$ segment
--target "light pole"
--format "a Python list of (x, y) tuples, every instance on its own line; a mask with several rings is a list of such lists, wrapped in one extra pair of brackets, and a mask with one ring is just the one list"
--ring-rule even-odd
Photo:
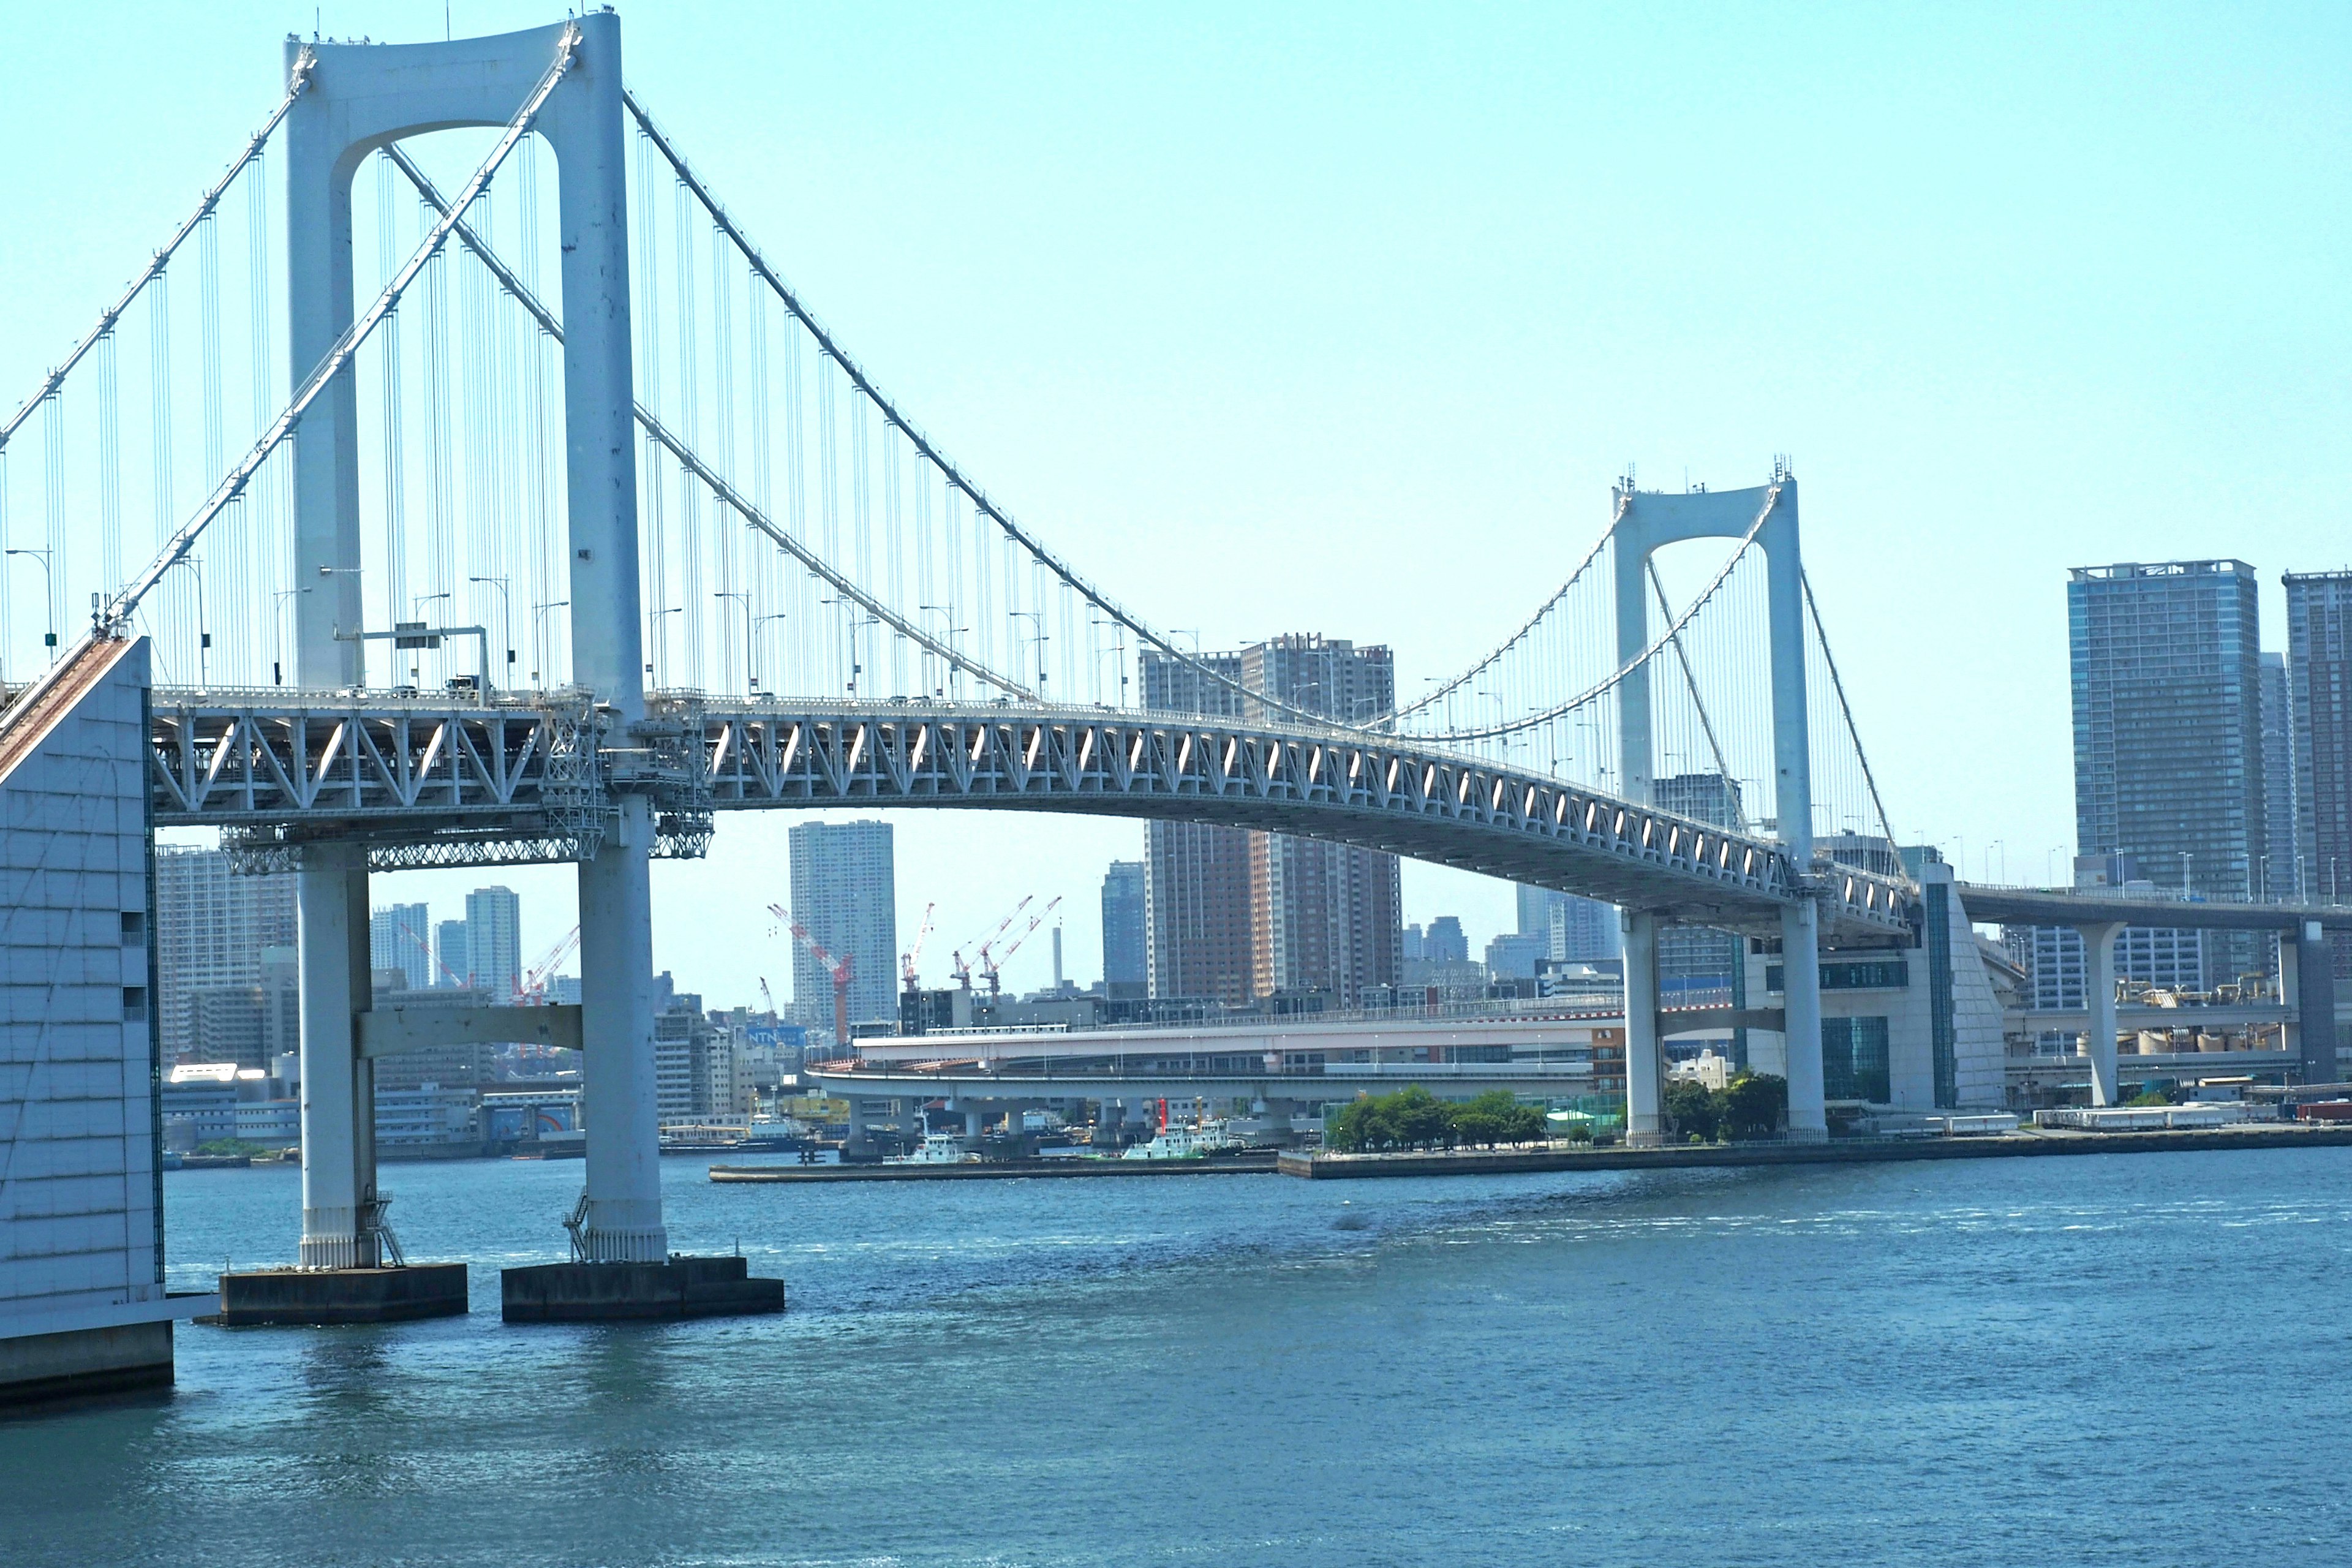
[(656, 662), (661, 665), (665, 673), (667, 666), (666, 647), (661, 639), (660, 619), (664, 616), (682, 613), (682, 606), (671, 606), (652, 611), (650, 616), (653, 636), (652, 640), (656, 658), (646, 662), (646, 673), (655, 674)]
[(1045, 646), (1048, 638), (1044, 625), (1044, 618), (1041, 612), (1013, 610), (1007, 613), (1013, 618), (1028, 618), (1035, 623), (1034, 643), (1039, 668), (1038, 674), (1039, 698), (1044, 699), (1046, 673), (1044, 665)]
[(205, 597), (200, 557), (192, 552), (182, 558), (180, 564), (186, 566), (195, 577), (196, 608), (199, 634), (199, 689), (209, 689), (208, 660), (212, 638), (206, 624)]
[[(1989, 858), (1998, 850), (2000, 872), (1997, 885), (2006, 885), (2005, 841), (1995, 838), (1988, 847)], [(1987, 870), (1991, 871), (1990, 864)]]
[[(786, 612), (773, 612), (767, 615), (755, 616), (752, 622), (752, 634), (756, 647), (757, 627), (772, 621), (782, 621), (788, 618)], [(751, 678), (751, 685), (756, 687), (757, 683), (755, 669)], [(751, 661), (756, 664), (756, 654)]]
[[(536, 604), (532, 606), (535, 665), (543, 666), (543, 652), (545, 645), (544, 620), (548, 612), (555, 608), (567, 607), (571, 602), (567, 599)], [(530, 674), (535, 686), (543, 679), (543, 668), (535, 667)]]
[[(952, 639), (955, 635), (971, 628), (953, 626), (953, 606), (926, 604), (919, 605), (919, 613), (938, 613), (942, 616), (943, 629), (942, 643), (951, 657), (954, 652)], [(955, 681), (961, 672), (950, 656), (942, 661), (944, 668), (940, 683), (934, 688), (933, 696), (944, 696), (945, 686)]]
[(44, 601), (47, 629), (45, 634), (44, 646), (48, 651), (51, 662), (55, 662), (58, 642), (56, 627), (53, 579), (51, 570), (51, 552), (46, 549), (19, 548), (12, 547), (5, 550), (5, 557), (26, 556), (37, 559), (41, 564), (44, 574)]
[(299, 587), (276, 591), (273, 595), (273, 684), (282, 686), (282, 666), (284, 647), (283, 614), (287, 601), (309, 589)]
[(722, 600), (733, 599), (741, 601), (746, 621), (746, 645), (747, 692), (757, 686), (756, 672), (751, 651), (751, 639), (755, 626), (750, 590), (716, 590), (712, 597)]
[[(425, 623), (424, 606), (433, 602), (453, 600), (453, 592), (445, 591), (413, 598), (412, 604), (412, 622), (420, 628)], [(421, 665), (413, 664), (410, 671), (411, 682), (421, 680)], [(337, 570), (346, 570), (321, 566), (320, 571), (322, 575)]]
[(1090, 618), (1091, 624), (1097, 626), (1108, 626), (1117, 628), (1118, 635), (1111, 650), (1118, 662), (1118, 693), (1117, 706), (1123, 709), (1126, 705), (1127, 692), (1129, 679), (1126, 663), (1125, 623), (1111, 618), (1097, 616)]
[(510, 600), (508, 578), (502, 575), (477, 575), (467, 578), (469, 583), (488, 584), (496, 587), (501, 595), (502, 615), (502, 637), (506, 645), (505, 658), (507, 683), (510, 686), (511, 670), (517, 660), (516, 649), (512, 647)]

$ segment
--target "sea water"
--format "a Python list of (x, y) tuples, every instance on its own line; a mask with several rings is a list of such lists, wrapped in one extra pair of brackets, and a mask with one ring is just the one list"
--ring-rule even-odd
[[(2312, 1149), (1752, 1170), (1312, 1183), (1279, 1176), (713, 1186), (700, 1160), (663, 1164), (673, 1247), (743, 1254), (790, 1288), (785, 1316), (665, 1325), (502, 1326), (498, 1269), (561, 1257), (580, 1163), (509, 1162), (386, 1166), (393, 1219), (411, 1258), (468, 1261), (476, 1310), (462, 1320), (338, 1330), (180, 1328), (174, 1394), (0, 1424), (0, 1564), (117, 1564), (2309, 1563), (2352, 1561), (2345, 1465), (2352, 1457), (2352, 1150)], [(297, 1172), (259, 1168), (167, 1175), (171, 1283), (207, 1287), (219, 1268), (290, 1261), (299, 1216)]]

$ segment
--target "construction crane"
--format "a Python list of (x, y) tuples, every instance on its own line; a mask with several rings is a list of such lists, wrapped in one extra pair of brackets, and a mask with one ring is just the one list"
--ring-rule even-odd
[(520, 976), (516, 985), (514, 1001), (525, 1005), (544, 1005), (546, 985), (557, 966), (568, 956), (581, 939), (581, 928), (577, 924)]
[(772, 994), (765, 978), (762, 974), (759, 979), (759, 984), (767, 1010), (772, 1016), (778, 1013)]
[(850, 1037), (848, 1024), (848, 992), (854, 971), (853, 955), (835, 956), (812, 936), (800, 921), (780, 904), (771, 904), (768, 910), (785, 925), (793, 936), (829, 973), (835, 994), (835, 1032), (836, 1047), (845, 1051), (849, 1048)]
[(932, 924), (932, 918), (936, 906), (935, 901), (927, 904), (917, 939), (911, 951), (902, 956), (902, 979), (904, 991), (912, 994), (919, 988), (918, 967), (924, 946)]
[(1044, 909), (1031, 918), (1026, 926), (1013, 938), (1002, 955), (992, 955), (992, 949), (996, 938), (992, 936), (979, 951), (981, 964), (992, 995), (1001, 994), (1000, 969), (1002, 965), (1058, 906), (1062, 900), (1057, 895)]
[[(1034, 900), (1034, 894), (1024, 897), (979, 945), (977, 951), (984, 963), (989, 944), (1000, 938), (1020, 914)], [(958, 948), (951, 952), (951, 973), (961, 987), (969, 990), (971, 986), (971, 967), (963, 958), (963, 948)]]
[(463, 988), (470, 984), (470, 977), (458, 975), (436, 952), (431, 943), (424, 934), (404, 921), (398, 928), (420, 947), (431, 964), (437, 969), (452, 988)]

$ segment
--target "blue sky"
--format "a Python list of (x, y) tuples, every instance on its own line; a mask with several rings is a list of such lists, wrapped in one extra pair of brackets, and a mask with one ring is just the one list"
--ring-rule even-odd
[[(1802, 481), (1809, 563), (1896, 828), (2024, 879), (2073, 841), (2062, 582), (2070, 564), (2234, 554), (2263, 571), (2266, 645), (2283, 647), (2277, 574), (2343, 565), (2347, 441), (2347, 10), (2342, 7), (813, 7), (635, 4), (623, 9), (631, 82), (852, 350), (988, 487), (1118, 595), (1215, 645), (1294, 629), (1394, 644), (1403, 685), (1465, 662), (1571, 566), (1605, 522), (1609, 479), (1634, 462), (1646, 483), (1754, 484), (1786, 450)], [(312, 28), (311, 5), (15, 7), (1, 94), (0, 401), (14, 406), (276, 100), (281, 36)], [(1132, 826), (978, 818), (901, 822), (902, 924), (940, 895), (958, 937), (1027, 890), (1065, 893), (1072, 973), (1095, 973), (1092, 892), (1102, 861), (1139, 843)], [(657, 960), (729, 1000), (789, 967), (755, 931), (738, 942), (657, 936)], [(1408, 918), (1459, 910), (1480, 937), (1508, 921), (1502, 889), (1410, 868)], [(440, 4), (320, 6), (329, 34), (405, 40), (441, 34)], [(758, 906), (713, 868), (664, 868), (674, 907)], [(460, 34), (543, 23), (551, 7), (453, 3)], [(740, 864), (781, 864), (779, 821), (724, 829)], [(540, 922), (562, 932), (562, 876), (534, 872)]]

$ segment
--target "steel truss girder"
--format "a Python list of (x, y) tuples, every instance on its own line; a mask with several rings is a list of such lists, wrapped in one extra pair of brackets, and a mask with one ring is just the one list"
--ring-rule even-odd
[(1800, 873), (1777, 844), (1411, 741), (1187, 715), (989, 704), (810, 704), (656, 700), (647, 719), (623, 735), (575, 694), (477, 708), (359, 698), (328, 708), (291, 700), (205, 701), (157, 692), (152, 771), (158, 823), (243, 828), (247, 841), (366, 840), (373, 866), (499, 864), (591, 854), (617, 793), (645, 792), (656, 802), (659, 854), (702, 854), (717, 811), (854, 805), (1026, 809), (1192, 821), (1284, 832), (1399, 853), (1730, 930), (1777, 935), (1779, 910), (1801, 897), (1817, 900), (1826, 927), (1847, 937), (1882, 938), (1915, 929), (1916, 893), (1904, 881), (1824, 864)]

